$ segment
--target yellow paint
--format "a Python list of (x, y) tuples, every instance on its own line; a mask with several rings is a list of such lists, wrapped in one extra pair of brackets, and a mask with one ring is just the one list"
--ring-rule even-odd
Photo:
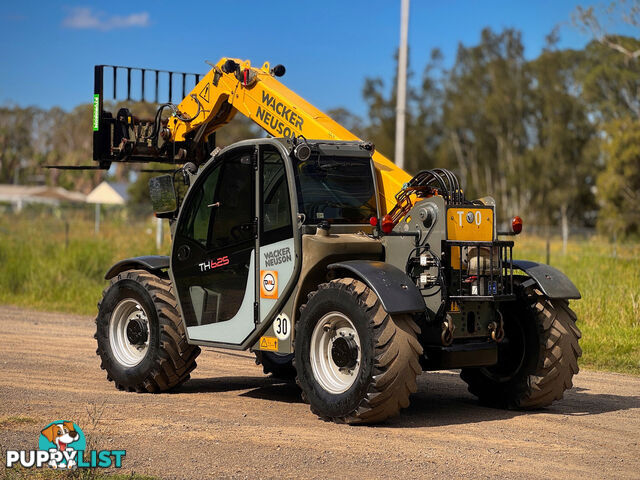
[[(493, 209), (486, 207), (476, 207), (470, 208), (454, 206), (447, 208), (447, 240), (474, 241), (493, 241)], [(471, 222), (468, 221), (467, 216), (471, 212)]]
[(261, 350), (276, 351), (278, 350), (278, 339), (275, 337), (268, 337), (264, 336), (266, 337), (261, 337), (259, 344)]
[[(447, 208), (447, 240), (470, 241), (493, 241), (494, 237), (494, 222), (493, 209), (486, 207), (479, 207), (475, 206), (471, 208), (455, 206)], [(451, 267), (455, 269), (460, 269), (460, 256), (459, 247), (451, 247)], [(471, 213), (470, 222), (466, 216)]]
[[(197, 115), (191, 122), (185, 122), (174, 117), (169, 121), (168, 125), (173, 141), (183, 141), (186, 134), (206, 124), (204, 138), (227, 123), (239, 112), (253, 121), (275, 137), (294, 136), (302, 135), (308, 139), (331, 140), (360, 140), (359, 138), (292, 91), (271, 75), (268, 61), (260, 69), (252, 67), (250, 62), (237, 59), (231, 59), (240, 65), (241, 72), (247, 69), (256, 76), (255, 82), (246, 85), (232, 73), (224, 73), (221, 68), (229, 58), (222, 58), (201, 80), (177, 107), (184, 118), (189, 118)], [(395, 194), (400, 191), (403, 185), (410, 180), (411, 176), (380, 153), (374, 152), (373, 157), (376, 170), (380, 202), (383, 214), (391, 210), (395, 204)], [(226, 102), (232, 106), (225, 113), (224, 109)]]

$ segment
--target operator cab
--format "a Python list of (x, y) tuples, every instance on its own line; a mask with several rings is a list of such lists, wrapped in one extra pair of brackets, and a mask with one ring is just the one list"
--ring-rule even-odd
[(369, 219), (373, 216), (377, 217), (378, 210), (376, 189), (370, 155), (349, 156), (338, 150), (327, 152), (318, 147), (307, 160), (300, 160), (294, 157), (291, 159), (296, 183), (298, 212), (304, 215), (303, 224), (315, 226), (322, 222), (327, 222), (331, 225), (356, 225), (369, 224)]
[(298, 280), (301, 261), (301, 235), (307, 229), (315, 231), (318, 223), (358, 231), (369, 225), (369, 218), (379, 216), (371, 146), (361, 142), (305, 142), (305, 155), (295, 155), (300, 152), (292, 139), (261, 139), (239, 142), (223, 150), (204, 165), (182, 202), (175, 227), (171, 266), (171, 273), (190, 342), (244, 349), (256, 341), (261, 325), (268, 323), (282, 308)]

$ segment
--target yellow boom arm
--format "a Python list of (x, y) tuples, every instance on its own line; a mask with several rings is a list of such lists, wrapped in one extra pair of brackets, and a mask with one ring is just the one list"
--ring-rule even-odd
[[(251, 67), (250, 62), (236, 59), (222, 58), (178, 105), (179, 115), (170, 118), (168, 125), (172, 142), (184, 141), (187, 134), (197, 129), (202, 129), (202, 139), (229, 122), (239, 111), (275, 137), (297, 137), (301, 135), (308, 139), (335, 140), (359, 140), (359, 138), (289, 89), (276, 79), (267, 61), (260, 69)], [(382, 154), (375, 152), (373, 158), (377, 175), (380, 203), (383, 213), (390, 211), (396, 203), (394, 196), (411, 177)]]

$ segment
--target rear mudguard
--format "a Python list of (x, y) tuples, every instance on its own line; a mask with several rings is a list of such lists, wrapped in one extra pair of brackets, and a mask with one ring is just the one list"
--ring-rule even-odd
[(419, 290), (413, 282), (406, 274), (396, 267), (382, 261), (358, 260), (329, 264), (328, 270), (341, 271), (360, 280), (374, 291), (380, 300), (385, 311), (390, 314), (416, 313), (425, 311), (426, 307), (422, 296)]
[(512, 260), (513, 267), (523, 271), (537, 283), (543, 293), (550, 299), (580, 299), (581, 295), (577, 288), (567, 276), (557, 269), (548, 265), (530, 261), (520, 260)]
[(140, 269), (155, 273), (168, 269), (170, 264), (170, 259), (168, 256), (150, 255), (131, 258), (119, 261), (110, 268), (105, 275), (105, 279), (109, 280), (123, 271), (131, 269)]

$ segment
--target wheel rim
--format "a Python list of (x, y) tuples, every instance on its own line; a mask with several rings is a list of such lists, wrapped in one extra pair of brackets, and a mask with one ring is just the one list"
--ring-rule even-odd
[(361, 362), (361, 346), (359, 337), (354, 325), (348, 317), (339, 312), (333, 311), (325, 315), (319, 320), (314, 328), (311, 338), (310, 351), (310, 359), (312, 371), (316, 380), (324, 390), (333, 394), (345, 393), (354, 383), (360, 370)]
[(111, 316), (109, 324), (109, 338), (111, 349), (116, 360), (122, 365), (126, 367), (132, 367), (140, 363), (147, 353), (149, 346), (149, 321), (146, 313), (137, 300), (128, 298), (119, 302), (116, 306)]

